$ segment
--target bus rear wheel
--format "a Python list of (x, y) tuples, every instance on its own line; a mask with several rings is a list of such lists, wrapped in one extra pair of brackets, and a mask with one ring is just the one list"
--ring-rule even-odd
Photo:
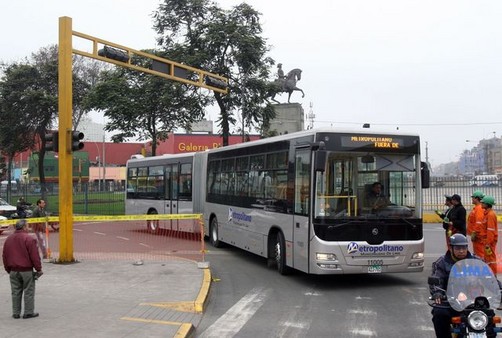
[[(147, 220), (147, 229), (150, 233), (154, 234), (158, 233), (160, 228), (159, 225), (159, 220)], [(159, 214), (155, 211), (152, 211), (147, 214)]]
[(218, 222), (216, 217), (215, 217), (211, 220), (210, 227), (210, 242), (213, 247), (218, 248), (222, 247), (223, 245), (221, 241), (219, 241), (218, 236)]
[(285, 240), (284, 236), (282, 232), (278, 232), (276, 236), (276, 241), (274, 247), (274, 256), (277, 269), (280, 274), (284, 275), (288, 274), (291, 270), (286, 264), (286, 251)]

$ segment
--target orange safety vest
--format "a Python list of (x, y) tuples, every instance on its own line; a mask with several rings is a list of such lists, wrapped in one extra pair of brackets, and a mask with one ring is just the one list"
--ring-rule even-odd
[(473, 208), (468, 217), (467, 224), (467, 235), (471, 235), (472, 232), (476, 232), (477, 235), (481, 234), (483, 228), (482, 224), (484, 217), (484, 211), (481, 205), (482, 204), (478, 204), (473, 207)]

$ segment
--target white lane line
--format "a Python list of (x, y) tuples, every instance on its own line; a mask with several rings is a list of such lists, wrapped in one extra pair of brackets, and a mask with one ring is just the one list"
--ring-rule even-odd
[(92, 232), (95, 234), (105, 236), (107, 235), (105, 233), (97, 232)]
[(73, 231), (83, 232), (83, 229), (75, 229), (74, 227)]
[(128, 241), (131, 240), (129, 238), (118, 236), (116, 236), (116, 238)]
[(265, 300), (271, 292), (271, 289), (263, 290), (263, 288), (254, 288), (209, 327), (199, 336), (200, 338), (215, 337), (221, 338), (228, 337), (234, 337), (263, 304)]
[(150, 247), (150, 245), (142, 243), (139, 243), (139, 245), (147, 247)]

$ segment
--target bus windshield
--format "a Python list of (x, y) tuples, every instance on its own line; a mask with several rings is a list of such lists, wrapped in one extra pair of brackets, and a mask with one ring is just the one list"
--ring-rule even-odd
[(403, 154), (386, 154), (382, 153), (372, 154), (328, 152), (325, 170), (316, 172), (315, 189), (314, 217), (319, 219), (370, 218), (406, 218), (419, 217), (416, 210), (415, 199), (415, 188), (417, 184), (417, 165), (418, 159), (415, 155)]

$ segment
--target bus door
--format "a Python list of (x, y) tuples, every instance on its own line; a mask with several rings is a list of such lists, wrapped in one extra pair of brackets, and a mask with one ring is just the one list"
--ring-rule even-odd
[[(170, 164), (166, 166), (165, 175), (166, 186), (165, 214), (178, 214), (178, 188), (179, 174), (178, 163), (174, 164)], [(167, 228), (173, 230), (178, 230), (178, 220), (169, 220), (166, 224)]]
[(293, 230), (293, 267), (307, 273), (309, 268), (309, 235), (310, 231), (309, 214), (310, 202), (311, 162), (311, 151), (309, 147), (302, 149), (296, 149), (295, 158), (295, 180)]

